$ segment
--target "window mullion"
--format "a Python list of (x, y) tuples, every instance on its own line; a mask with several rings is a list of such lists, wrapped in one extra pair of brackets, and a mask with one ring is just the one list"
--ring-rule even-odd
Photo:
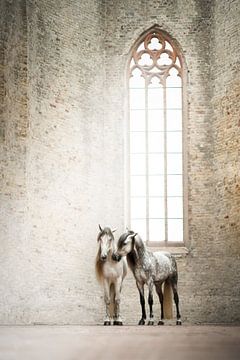
[(167, 124), (166, 97), (166, 79), (164, 79), (163, 90), (163, 94), (164, 114), (164, 198), (165, 218), (165, 243), (169, 242), (168, 241), (168, 212), (167, 193)]
[(146, 150), (145, 148), (146, 154), (145, 158), (146, 174), (146, 237), (147, 243), (150, 239), (149, 238), (149, 158), (148, 160), (149, 146), (148, 127), (148, 80), (149, 79), (145, 78), (145, 136)]

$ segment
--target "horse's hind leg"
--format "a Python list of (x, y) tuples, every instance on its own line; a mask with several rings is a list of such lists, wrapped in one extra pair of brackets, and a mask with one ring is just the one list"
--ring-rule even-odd
[(148, 325), (154, 325), (153, 310), (153, 284), (151, 283), (148, 285), (149, 289), (148, 301), (150, 312), (150, 316), (149, 320)]
[(156, 291), (158, 295), (161, 308), (161, 319), (158, 323), (158, 325), (164, 325), (164, 316), (163, 303), (163, 299), (162, 284), (160, 283), (156, 283), (155, 285)]
[(172, 279), (171, 281), (172, 291), (173, 289), (174, 300), (176, 307), (176, 312), (177, 316), (176, 325), (182, 325), (180, 312), (179, 309), (179, 299), (177, 287), (177, 281), (176, 279)]

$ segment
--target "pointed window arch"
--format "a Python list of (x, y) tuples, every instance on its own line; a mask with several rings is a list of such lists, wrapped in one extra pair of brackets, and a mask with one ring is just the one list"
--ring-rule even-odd
[(128, 157), (130, 185), (129, 190), (129, 222), (132, 229), (139, 232), (146, 241), (152, 243), (162, 243), (166, 245), (179, 244), (183, 243), (183, 120), (183, 81), (184, 67), (183, 58), (175, 41), (166, 33), (157, 28), (153, 28), (138, 39), (132, 49), (128, 69), (129, 109), (129, 146)]

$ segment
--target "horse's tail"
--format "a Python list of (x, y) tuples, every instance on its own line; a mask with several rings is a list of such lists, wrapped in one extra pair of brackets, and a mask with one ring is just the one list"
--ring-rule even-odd
[(166, 280), (164, 284), (163, 302), (164, 319), (172, 319), (173, 317), (172, 307), (173, 303), (172, 298), (172, 289), (170, 281)]

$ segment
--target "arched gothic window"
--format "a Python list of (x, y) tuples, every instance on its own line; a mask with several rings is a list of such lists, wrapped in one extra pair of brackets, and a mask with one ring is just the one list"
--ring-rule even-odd
[(130, 179), (129, 196), (129, 221), (132, 229), (139, 232), (143, 238), (148, 242), (171, 244), (183, 242), (183, 130), (182, 121), (183, 103), (182, 99), (183, 87), (183, 60), (175, 41), (168, 34), (154, 27), (136, 42), (132, 50), (128, 68), (129, 94), (129, 175)]

